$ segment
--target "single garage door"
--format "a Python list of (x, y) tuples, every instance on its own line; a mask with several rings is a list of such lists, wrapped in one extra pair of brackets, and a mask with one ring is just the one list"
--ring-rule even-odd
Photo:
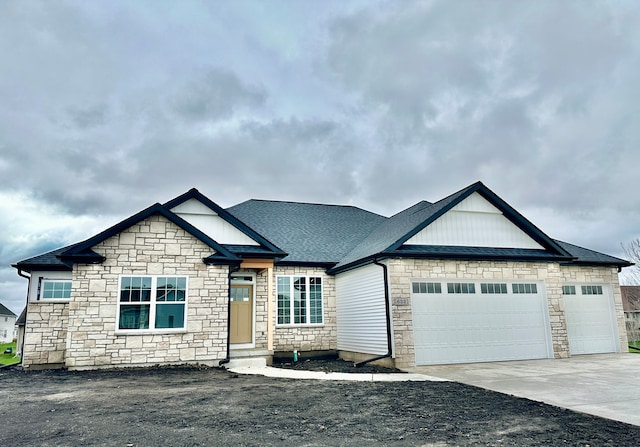
[(618, 352), (618, 338), (616, 321), (612, 296), (607, 286), (599, 285), (565, 285), (563, 289), (568, 338), (570, 354), (589, 354)]
[(546, 297), (541, 283), (491, 282), (462, 281), (417, 281), (412, 283), (412, 308), (416, 365), (482, 362), (527, 359), (550, 358), (552, 354)]

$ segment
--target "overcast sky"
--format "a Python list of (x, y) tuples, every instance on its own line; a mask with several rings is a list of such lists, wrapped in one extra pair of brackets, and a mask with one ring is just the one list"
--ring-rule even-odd
[(420, 200), (435, 201), (480, 180), (552, 237), (622, 257), (621, 244), (640, 236), (640, 196), (637, 183), (640, 161), (640, 9), (635, 1), (300, 1), (6, 1), (0, 5), (0, 301), (18, 314), (25, 305), (26, 283), (9, 264), (86, 238), (156, 202), (165, 202), (194, 186), (224, 208), (251, 198), (355, 205), (389, 216)]

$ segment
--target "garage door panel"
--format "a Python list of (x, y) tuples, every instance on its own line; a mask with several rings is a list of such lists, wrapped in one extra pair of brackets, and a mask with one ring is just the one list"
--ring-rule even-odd
[(609, 353), (617, 351), (617, 334), (612, 299), (606, 287), (602, 287), (602, 294), (582, 295), (582, 287), (578, 286), (574, 295), (564, 295), (565, 313), (570, 350), (570, 354), (584, 354)]
[(414, 324), (414, 342), (417, 365), (480, 362), (539, 358), (549, 358), (550, 349), (546, 301), (541, 294), (480, 294), (480, 284), (476, 283), (476, 294), (450, 294), (446, 292), (446, 283), (441, 294), (417, 293), (412, 294), (412, 309)]

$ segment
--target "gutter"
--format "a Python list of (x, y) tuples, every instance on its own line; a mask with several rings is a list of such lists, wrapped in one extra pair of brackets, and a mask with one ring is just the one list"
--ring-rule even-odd
[(29, 295), (31, 283), (31, 276), (26, 275), (20, 268), (17, 268), (17, 272), (19, 276), (28, 280), (29, 282), (27, 290), (27, 295), (25, 309), (25, 317), (23, 333), (22, 339), (22, 343), (20, 347), (20, 360), (19, 364), (22, 364), (22, 360), (24, 356), (24, 346), (26, 338), (26, 334), (28, 317), (28, 313)]
[(231, 327), (230, 323), (231, 317), (231, 278), (232, 274), (240, 270), (240, 264), (229, 268), (228, 277), (228, 299), (227, 306), (228, 304), (227, 315), (227, 332), (226, 351), (226, 355), (224, 359), (220, 360), (219, 367), (230, 362), (230, 331)]
[(360, 367), (368, 363), (379, 360), (391, 357), (392, 355), (392, 339), (391, 320), (390, 297), (388, 279), (388, 270), (386, 265), (381, 263), (375, 257), (373, 260), (373, 264), (377, 265), (383, 268), (384, 293), (385, 303), (386, 322), (387, 338), (387, 353), (382, 355), (371, 358), (354, 364), (355, 367)]

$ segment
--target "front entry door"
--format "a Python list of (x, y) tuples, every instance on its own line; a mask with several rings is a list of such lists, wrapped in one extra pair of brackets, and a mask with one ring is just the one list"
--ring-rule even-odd
[(230, 343), (234, 344), (241, 343), (251, 343), (253, 330), (252, 326), (253, 318), (253, 286), (244, 284), (242, 285), (231, 285), (231, 306)]

